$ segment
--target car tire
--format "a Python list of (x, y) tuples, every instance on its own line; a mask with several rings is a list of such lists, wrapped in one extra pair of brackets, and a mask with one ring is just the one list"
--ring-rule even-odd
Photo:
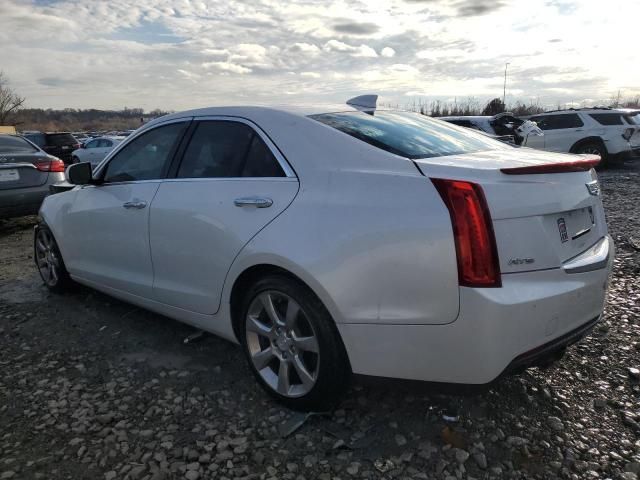
[(603, 144), (596, 141), (590, 141), (578, 145), (575, 147), (573, 153), (580, 154), (593, 154), (601, 156), (601, 161), (598, 167), (603, 167), (607, 165), (608, 157), (608, 153), (605, 146)]
[(328, 411), (337, 404), (348, 387), (351, 377), (351, 370), (345, 349), (334, 322), (326, 308), (314, 293), (300, 282), (284, 275), (276, 274), (260, 279), (249, 288), (242, 301), (240, 321), (241, 343), (250, 368), (259, 383), (266, 392), (289, 408), (302, 411)]
[(80, 161), (78, 157), (76, 156), (72, 156), (72, 162), (70, 162), (74, 164), (76, 163), (80, 163)]
[(41, 223), (36, 227), (34, 235), (34, 260), (39, 273), (47, 288), (51, 291), (57, 293), (62, 293), (68, 290), (73, 286), (73, 282), (68, 273), (58, 246), (56, 241), (49, 227)]

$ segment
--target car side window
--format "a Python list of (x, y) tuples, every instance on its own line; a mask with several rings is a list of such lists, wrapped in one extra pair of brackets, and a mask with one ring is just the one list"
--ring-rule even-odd
[(101, 148), (108, 148), (112, 146), (112, 141), (105, 139), (101, 139), (99, 142), (98, 147)]
[(577, 114), (563, 114), (561, 115), (548, 115), (532, 117), (531, 120), (535, 121), (542, 130), (553, 130), (574, 128), (578, 128), (585, 125)]
[(100, 140), (93, 140), (87, 143), (86, 142), (85, 148), (89, 149), (96, 148), (98, 147), (99, 141)]
[(160, 179), (164, 177), (166, 170), (171, 159), (171, 155), (177, 143), (180, 139), (186, 127), (187, 122), (179, 122), (155, 128), (139, 136), (123, 147), (108, 163), (103, 178), (105, 182), (116, 182), (149, 180)]
[(177, 178), (217, 178), (251, 176), (264, 177), (284, 176), (284, 172), (271, 152), (261, 139), (251, 127), (243, 123), (230, 121), (200, 121), (185, 152), (177, 174)]
[(256, 134), (254, 134), (245, 162), (242, 174), (243, 177), (284, 177), (285, 173), (273, 154), (261, 138)]

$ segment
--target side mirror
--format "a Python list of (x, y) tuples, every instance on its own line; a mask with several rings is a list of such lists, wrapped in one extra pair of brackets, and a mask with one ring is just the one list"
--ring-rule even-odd
[(65, 174), (67, 182), (74, 185), (87, 185), (92, 183), (92, 166), (90, 162), (83, 162), (70, 165), (66, 170)]

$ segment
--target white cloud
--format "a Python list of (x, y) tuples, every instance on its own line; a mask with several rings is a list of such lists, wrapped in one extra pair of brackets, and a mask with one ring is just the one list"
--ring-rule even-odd
[(381, 51), (381, 55), (388, 58), (393, 57), (395, 56), (396, 52), (393, 48), (389, 47), (384, 47)]
[(252, 69), (240, 65), (228, 62), (206, 62), (202, 64), (202, 68), (209, 69), (216, 69), (222, 71), (240, 74), (244, 74), (251, 73)]

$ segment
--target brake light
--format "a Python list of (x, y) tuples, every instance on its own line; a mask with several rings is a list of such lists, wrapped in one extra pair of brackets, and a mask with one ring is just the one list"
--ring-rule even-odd
[(539, 174), (562, 173), (588, 171), (596, 166), (600, 163), (601, 159), (599, 156), (594, 156), (587, 158), (575, 161), (544, 164), (531, 166), (504, 168), (500, 170), (502, 173), (510, 175)]
[(458, 267), (459, 282), (460, 286), (477, 287), (501, 287), (500, 269), (495, 238), (490, 214), (482, 188), (477, 184), (471, 182), (432, 178), (431, 180), (438, 191), (449, 211), (453, 227)]
[(35, 164), (36, 168), (40, 171), (47, 172), (55, 172), (59, 173), (65, 171), (65, 165), (63, 161), (57, 158), (52, 160), (40, 161)]

